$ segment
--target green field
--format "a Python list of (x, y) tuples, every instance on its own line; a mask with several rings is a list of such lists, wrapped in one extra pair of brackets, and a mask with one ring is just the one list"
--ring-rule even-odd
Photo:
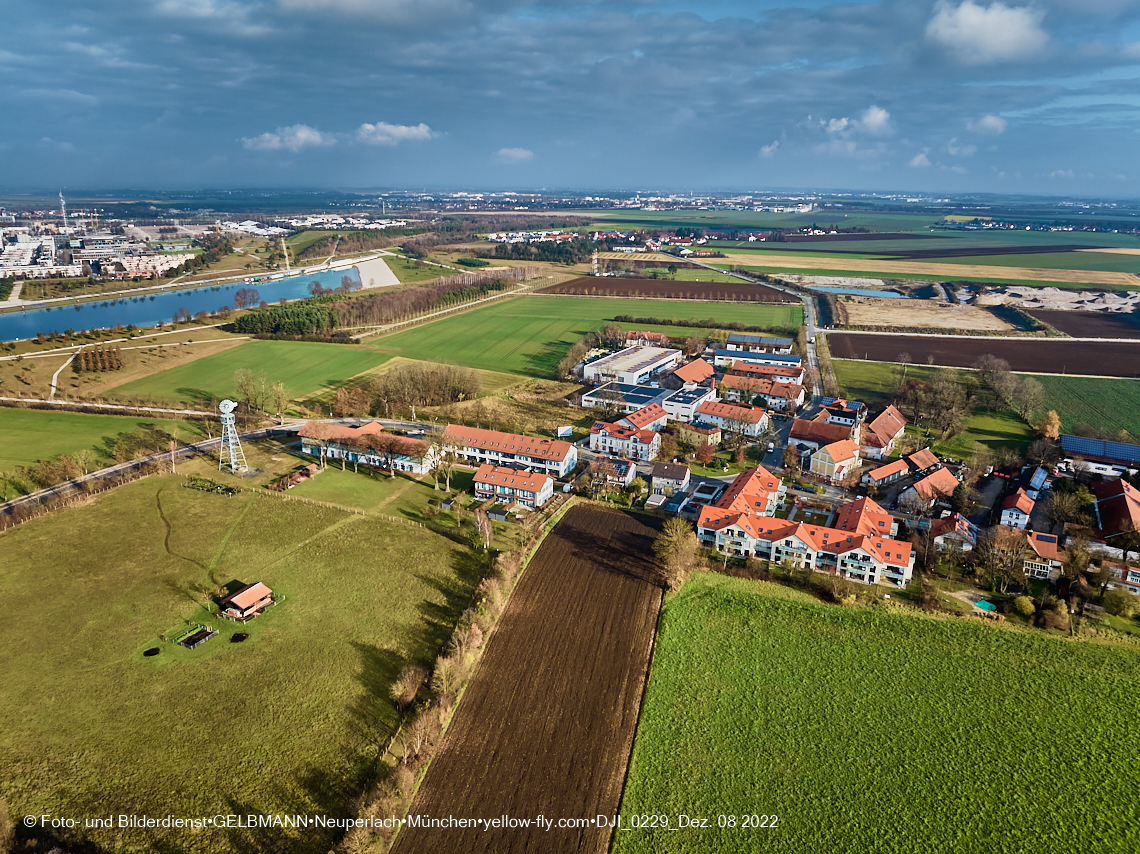
[[(94, 450), (98, 455), (105, 442), (121, 433), (129, 433), (144, 425), (153, 424), (185, 441), (197, 439), (199, 429), (192, 423), (131, 417), (95, 415), (67, 412), (1, 408), (0, 416), (0, 471), (5, 471), (17, 466), (25, 466), (63, 454), (69, 455), (81, 450)], [(101, 466), (107, 464), (108, 460), (100, 457)]]
[[(344, 815), (348, 798), (357, 795), (397, 722), (388, 689), (407, 660), (429, 663), (471, 594), (466, 550), (422, 528), (247, 492), (230, 498), (183, 488), (180, 477), (152, 477), (110, 492), (86, 507), (59, 512), (0, 535), (0, 583), (5, 591), (6, 615), (0, 630), (0, 666), (6, 689), (0, 693), (0, 793), (12, 814), (198, 816), (260, 813)], [(323, 854), (333, 846), (329, 830), (282, 831), (88, 830), (99, 851), (248, 852), (272, 849)], [(284, 599), (244, 627), (205, 614), (203, 588), (261, 580)], [(189, 623), (204, 622), (222, 633), (193, 652), (164, 641)], [(239, 630), (250, 635), (241, 645), (229, 641)], [(161, 651), (152, 658), (141, 654), (153, 646)]]
[[(1034, 431), (1011, 410), (996, 411), (985, 406), (978, 406), (965, 423), (966, 430), (947, 441), (935, 441), (930, 445), (936, 454), (960, 460), (972, 455), (976, 441), (995, 449), (1002, 447), (1021, 448), (1033, 440)], [(856, 360), (833, 359), (832, 363), (838, 384), (844, 389), (848, 397), (865, 403), (873, 410), (891, 402), (893, 390), (897, 387), (901, 370), (899, 366), (885, 363)], [(906, 376), (931, 382), (938, 372), (947, 371), (963, 380), (968, 372), (935, 367), (910, 365)], [(920, 430), (908, 425), (908, 434), (924, 437), (924, 445), (929, 437)], [(903, 414), (909, 416), (904, 406)]]
[[(434, 481), (430, 476), (420, 481), (401, 476), (394, 478), (383, 475), (374, 477), (363, 473), (354, 473), (350, 462), (344, 471), (339, 468), (340, 462), (334, 460), (318, 475), (290, 489), (288, 494), (316, 500), (331, 502), (392, 516), (406, 516), (419, 520), (419, 512), (427, 503), (447, 496), (442, 478), (439, 491), (433, 489)], [(463, 490), (471, 492), (474, 474), (470, 471), (454, 470), (451, 479), (452, 492)]]
[(808, 227), (814, 224), (822, 226), (863, 227), (876, 232), (903, 232), (924, 231), (941, 220), (939, 216), (927, 214), (911, 214), (891, 212), (862, 212), (850, 213), (819, 211), (803, 214), (781, 214), (746, 211), (663, 211), (659, 212), (619, 211), (602, 213), (595, 210), (581, 213), (595, 221), (591, 227), (622, 230), (655, 229), (674, 229), (678, 227), (691, 227), (711, 229), (731, 228), (761, 230), (778, 228), (793, 229)]
[(794, 327), (802, 324), (802, 306), (790, 305), (672, 302), (668, 301), (558, 297), (522, 297), (503, 301), (375, 340), (371, 345), (391, 354), (424, 361), (448, 361), (475, 368), (540, 377), (552, 377), (557, 364), (571, 344), (590, 331), (598, 330), (618, 314), (683, 320), (694, 319), (695, 328), (654, 326), (643, 327), (681, 337), (701, 331), (698, 318), (760, 326)]
[(152, 397), (157, 400), (178, 401), (201, 405), (213, 398), (223, 398), (237, 393), (233, 378), (235, 371), (245, 368), (257, 373), (264, 372), (269, 383), (283, 381), (292, 399), (305, 397), (383, 363), (387, 357), (367, 348), (355, 346), (306, 342), (251, 341), (237, 347), (116, 387), (109, 394), (121, 397)]
[[(635, 815), (667, 815), (676, 829), (679, 814), (712, 819), (710, 829), (617, 831), (613, 848), (616, 854), (671, 852), (939, 852), (1033, 854), (1044, 851), (1133, 852), (1140, 848), (1140, 812), (1119, 797), (1133, 785), (1140, 732), (1114, 723), (1140, 711), (1140, 653), (1136, 648), (1062, 639), (961, 618), (931, 618), (879, 602), (853, 610), (826, 605), (772, 585), (700, 574), (664, 607), (621, 808), (625, 828)], [(779, 816), (776, 829), (741, 829), (742, 815)], [(736, 829), (717, 828), (720, 815), (736, 815)]]
[(1045, 410), (1056, 410), (1061, 419), (1063, 431), (1070, 432), (1080, 424), (1117, 432), (1125, 430), (1134, 437), (1140, 436), (1140, 381), (1129, 379), (1087, 378), (1036, 375), (1032, 377), (1044, 386), (1046, 393)]
[(1000, 255), (938, 258), (934, 257), (922, 259), (932, 263), (944, 263), (1067, 270), (1077, 270), (1140, 273), (1140, 256), (1080, 251), (1082, 252), (1059, 252), (1039, 254)]

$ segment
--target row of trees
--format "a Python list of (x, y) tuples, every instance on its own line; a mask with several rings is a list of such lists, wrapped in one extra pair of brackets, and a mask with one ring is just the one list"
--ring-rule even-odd
[(122, 370), (123, 366), (121, 347), (117, 345), (113, 346), (99, 344), (92, 347), (85, 347), (79, 350), (73, 364), (76, 372)]
[(410, 411), (414, 419), (416, 407), (442, 405), (472, 399), (481, 391), (481, 379), (474, 370), (453, 365), (412, 363), (398, 365), (374, 378), (370, 389), (375, 411), (389, 417), (393, 412)]

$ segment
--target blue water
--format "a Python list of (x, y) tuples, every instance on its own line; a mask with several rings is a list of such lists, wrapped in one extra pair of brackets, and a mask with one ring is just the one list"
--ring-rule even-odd
[(892, 298), (908, 298), (906, 295), (893, 291), (865, 289), (829, 287), (810, 285), (804, 285), (809, 289), (828, 293), (858, 295), (873, 297)]
[(233, 308), (233, 293), (242, 288), (255, 288), (262, 300), (271, 303), (283, 298), (291, 300), (310, 296), (309, 288), (310, 282), (317, 281), (325, 288), (336, 288), (346, 275), (358, 282), (360, 278), (357, 268), (352, 267), (248, 284), (240, 283), (122, 297), (105, 301), (74, 304), (56, 303), (49, 307), (0, 314), (0, 340), (9, 341), (35, 337), (37, 333), (63, 332), (68, 329), (80, 330), (133, 324), (140, 327), (155, 326), (158, 322), (171, 323), (176, 311), (185, 307), (192, 315), (202, 311), (214, 313), (224, 306)]

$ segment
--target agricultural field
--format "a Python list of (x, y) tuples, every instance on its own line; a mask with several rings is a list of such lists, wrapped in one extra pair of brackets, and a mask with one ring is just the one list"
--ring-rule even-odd
[[(1140, 846), (1140, 823), (1117, 795), (1135, 778), (1128, 758), (1140, 751), (1140, 733), (1112, 722), (1140, 711), (1140, 653), (1137, 648), (1063, 639), (963, 618), (932, 618), (880, 602), (852, 610), (823, 604), (798, 592), (759, 583), (699, 573), (662, 611), (651, 674), (638, 729), (620, 814), (670, 816), (670, 830), (624, 829), (615, 834), (614, 854), (747, 851), (814, 854), (821, 851), (998, 851), (1020, 854), (1048, 851), (1133, 852)], [(775, 829), (742, 829), (742, 816), (778, 816)], [(708, 829), (675, 829), (680, 814), (712, 819)], [(735, 827), (717, 827), (721, 816), (735, 816)]]
[(971, 367), (980, 355), (991, 354), (1007, 361), (1014, 371), (1026, 372), (1099, 376), (1140, 377), (1140, 341), (1098, 342), (1078, 342), (1061, 339), (996, 339), (941, 337), (917, 335), (889, 335), (830, 332), (827, 338), (833, 358), (891, 362), (896, 361), (900, 353), (909, 353), (914, 363), (922, 364), (932, 357), (934, 364), (946, 367)]
[(853, 259), (851, 264), (843, 264), (840, 256), (812, 257), (799, 254), (766, 255), (759, 259), (755, 253), (728, 252), (724, 259), (716, 259), (720, 265), (749, 265), (753, 268), (787, 270), (797, 272), (808, 270), (822, 272), (845, 268), (851, 271), (847, 275), (873, 274), (895, 278), (922, 277), (935, 277), (942, 280), (977, 279), (998, 282), (1011, 281), (1040, 284), (1095, 285), (1118, 289), (1133, 290), (1140, 289), (1140, 276), (1130, 272), (1121, 272), (1043, 267), (988, 265), (974, 263), (975, 259), (958, 263), (958, 259), (938, 262), (864, 259)]
[(1033, 376), (1045, 387), (1046, 397), (1045, 410), (1055, 410), (1060, 417), (1063, 431), (1071, 432), (1080, 424), (1117, 433), (1123, 429), (1134, 437), (1140, 437), (1140, 381), (1129, 379), (1079, 378), (1060, 376)]
[(94, 451), (99, 468), (112, 462), (103, 452), (108, 441), (112, 441), (119, 433), (129, 433), (145, 425), (153, 425), (187, 442), (198, 439), (200, 427), (189, 422), (167, 421), (136, 417), (96, 415), (62, 411), (0, 408), (0, 471), (8, 471), (18, 466), (29, 466), (40, 460), (46, 460), (62, 454), (70, 455), (83, 450)]
[[(346, 803), (366, 785), (398, 718), (387, 691), (405, 662), (430, 663), (477, 584), (465, 551), (446, 538), (419, 527), (249, 492), (229, 497), (184, 488), (179, 476), (153, 477), (107, 492), (85, 507), (64, 510), (0, 534), (0, 578), (8, 611), (0, 631), (0, 667), (7, 689), (0, 694), (0, 793), (12, 814), (202, 816), (233, 813), (345, 815)], [(242, 854), (269, 848), (325, 854), (335, 841), (331, 831), (311, 828), (281, 831), (89, 829), (64, 843), (89, 841), (97, 850)], [(222, 621), (204, 609), (209, 592), (255, 581), (266, 582), (282, 601), (246, 625)], [(207, 624), (221, 633), (192, 652), (166, 641), (194, 624)]]
[(390, 354), (423, 361), (437, 361), (443, 358), (458, 364), (479, 369), (551, 378), (559, 361), (573, 343), (587, 333), (602, 328), (616, 316), (626, 314), (667, 319), (692, 320), (694, 326), (644, 326), (677, 337), (704, 333), (704, 319), (768, 327), (802, 324), (801, 306), (693, 303), (646, 300), (634, 302), (618, 299), (528, 296), (505, 300), (370, 341), (369, 346)]
[(1005, 252), (1001, 254), (940, 257), (931, 255), (928, 260), (946, 264), (984, 265), (994, 267), (1013, 267), (1135, 274), (1140, 273), (1140, 258), (1124, 254), (1086, 250), (1034, 254)]
[[(650, 557), (654, 531), (640, 516), (582, 505), (571, 508), (539, 548), (520, 581), (410, 808), (410, 815), (490, 817), (591, 817), (617, 813), (662, 597)], [(607, 852), (612, 830), (592, 827), (579, 829), (402, 829), (392, 850), (401, 854), (448, 851), (468, 854), (549, 851)]]
[(644, 279), (629, 279), (614, 277), (585, 277), (541, 288), (539, 292), (574, 295), (595, 295), (644, 298), (723, 301), (727, 300), (772, 303), (786, 303), (801, 305), (800, 300), (784, 291), (760, 285), (755, 285), (736, 279), (731, 282), (722, 283), (688, 280), (691, 271), (685, 270), (684, 275), (687, 279), (679, 281)]
[(201, 405), (208, 404), (212, 398), (222, 398), (236, 394), (233, 376), (238, 369), (248, 369), (257, 374), (264, 372), (269, 383), (284, 382), (291, 399), (301, 399), (318, 393), (382, 363), (387, 357), (363, 346), (302, 342), (270, 341), (250, 341), (223, 353), (207, 357), (118, 386), (106, 392), (110, 397), (151, 397), (156, 400)]
[(1135, 313), (1114, 313), (1067, 311), (1032, 310), (1027, 313), (1072, 337), (1089, 338), (1140, 338), (1140, 316)]
[(990, 311), (977, 306), (945, 303), (935, 300), (903, 299), (840, 295), (838, 299), (840, 310), (846, 314), (847, 319), (844, 325), (861, 326), (909, 327), (1000, 332), (1012, 331), (1012, 327)]

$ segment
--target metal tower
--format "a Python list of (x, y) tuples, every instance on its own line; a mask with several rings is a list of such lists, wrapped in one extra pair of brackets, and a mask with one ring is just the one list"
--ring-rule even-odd
[(228, 464), (234, 474), (247, 471), (248, 467), (236, 428), (236, 418), (234, 414), (237, 404), (227, 398), (220, 403), (219, 408), (221, 412), (222, 432), (221, 443), (219, 455), (219, 470), (223, 469)]

